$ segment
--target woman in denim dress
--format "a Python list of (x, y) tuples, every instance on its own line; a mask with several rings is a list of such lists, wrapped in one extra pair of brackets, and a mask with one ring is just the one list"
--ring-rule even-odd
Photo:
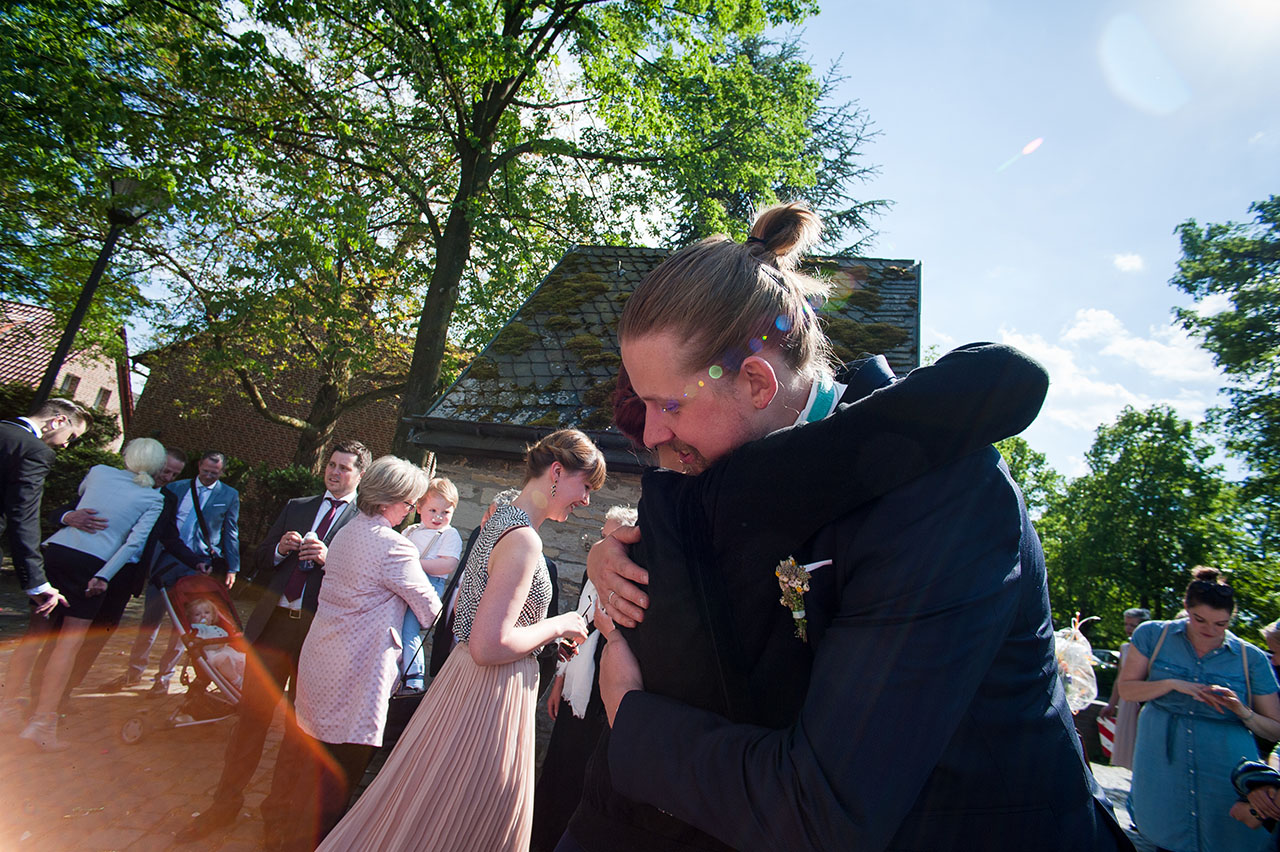
[(1238, 797), (1230, 781), (1231, 770), (1243, 757), (1258, 758), (1254, 735), (1280, 740), (1280, 689), (1265, 653), (1226, 630), (1235, 608), (1233, 589), (1219, 580), (1215, 568), (1196, 567), (1185, 597), (1186, 618), (1172, 621), (1149, 621), (1136, 628), (1117, 683), (1123, 700), (1146, 702), (1139, 718), (1129, 807), (1140, 832), (1161, 849), (1173, 852), (1246, 852), (1268, 848), (1269, 839), (1231, 818), (1230, 810)]

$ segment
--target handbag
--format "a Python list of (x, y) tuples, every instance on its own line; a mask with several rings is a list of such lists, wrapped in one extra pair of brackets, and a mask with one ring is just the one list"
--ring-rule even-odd
[[(416, 692), (405, 692), (406, 679), (405, 666), (401, 664), (401, 670), (396, 687), (393, 691), (389, 701), (383, 739), (383, 747), (390, 749), (395, 745), (425, 696), (425, 690)], [(415, 655), (425, 654), (426, 642), (422, 642)]]

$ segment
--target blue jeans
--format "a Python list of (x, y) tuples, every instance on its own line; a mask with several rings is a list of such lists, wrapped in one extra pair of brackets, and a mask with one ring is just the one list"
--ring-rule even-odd
[[(424, 685), (425, 657), (423, 650), (422, 625), (411, 608), (407, 608), (401, 631), (403, 645), (402, 658), (402, 671), (406, 685), (420, 688)], [(447, 578), (427, 575), (428, 580), (439, 598), (443, 596)]]

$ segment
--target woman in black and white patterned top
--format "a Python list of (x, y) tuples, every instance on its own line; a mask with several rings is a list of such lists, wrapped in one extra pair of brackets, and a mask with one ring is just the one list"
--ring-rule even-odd
[(544, 645), (562, 639), (576, 644), (586, 638), (586, 623), (576, 611), (546, 618), (552, 588), (537, 530), (544, 520), (565, 521), (575, 507), (588, 505), (590, 494), (605, 482), (605, 462), (598, 448), (578, 430), (559, 430), (530, 448), (526, 457), (526, 480), (518, 498), (487, 521), (464, 569), (453, 629), (459, 642), (435, 680), (378, 777), (321, 845), (320, 850), (433, 850), (490, 852), (529, 849), (534, 785), (534, 720), (538, 674), (535, 653)]

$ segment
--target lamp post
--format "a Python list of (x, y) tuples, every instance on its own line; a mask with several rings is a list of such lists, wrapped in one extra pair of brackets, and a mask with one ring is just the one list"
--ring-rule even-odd
[(47, 400), (91, 302), (118, 238), (124, 229), (135, 224), (158, 207), (167, 206), (167, 201), (163, 193), (149, 192), (142, 182), (132, 178), (113, 178), (110, 183), (112, 203), (108, 211), (109, 229), (102, 248), (68, 321), (38, 388), (33, 405), (38, 406)]

